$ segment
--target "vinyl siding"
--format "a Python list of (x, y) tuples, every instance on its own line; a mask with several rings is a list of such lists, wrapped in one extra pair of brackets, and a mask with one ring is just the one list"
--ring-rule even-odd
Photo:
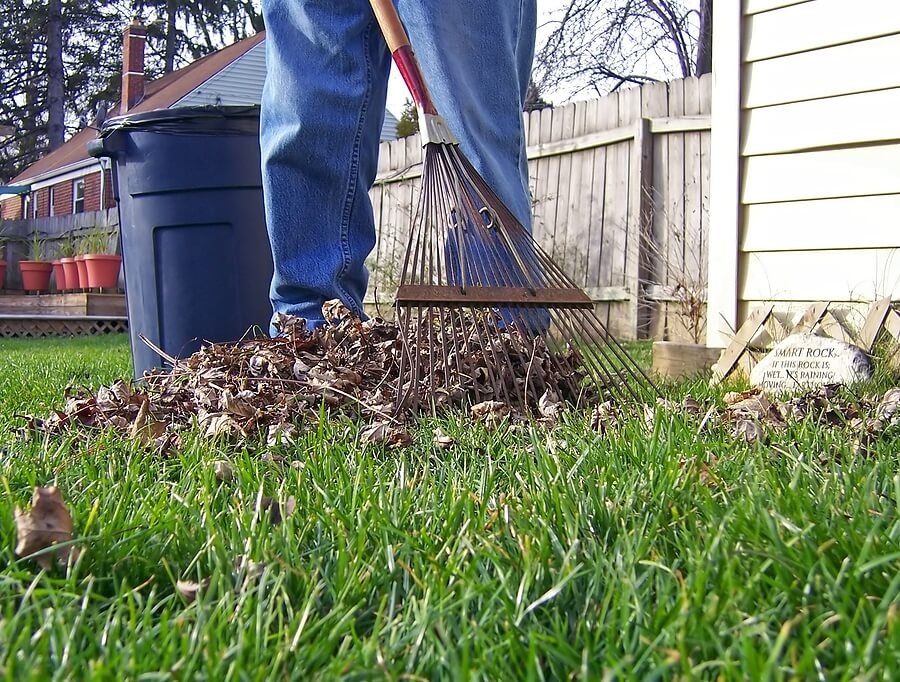
[[(885, 296), (900, 298), (900, 70), (900, 3), (896, 0), (858, 0), (850, 6), (845, 0), (744, 0), (740, 21), (740, 112), (737, 120), (738, 166), (737, 256), (720, 251), (721, 258), (730, 258), (736, 275), (737, 327), (754, 308), (767, 301), (786, 308), (808, 301), (864, 301)], [(721, 133), (714, 118), (714, 134)]]

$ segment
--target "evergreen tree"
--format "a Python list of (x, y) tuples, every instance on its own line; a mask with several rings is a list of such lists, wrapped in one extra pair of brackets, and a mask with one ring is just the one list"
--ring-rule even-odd
[(419, 131), (418, 115), (415, 105), (412, 100), (407, 99), (404, 108), (397, 125), (396, 132), (398, 138), (403, 138), (416, 133)]

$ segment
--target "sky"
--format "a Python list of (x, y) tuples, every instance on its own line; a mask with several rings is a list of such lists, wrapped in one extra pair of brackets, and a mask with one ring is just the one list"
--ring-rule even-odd
[[(554, 19), (560, 17), (569, 0), (536, 0), (537, 5), (538, 21), (536, 48), (539, 49), (543, 41), (551, 30), (550, 23)], [(389, 83), (387, 107), (389, 111), (399, 118), (409, 97), (408, 90), (394, 67)], [(546, 100), (557, 105), (562, 104), (569, 100), (569, 92), (542, 91), (541, 96)], [(686, 0), (687, 6), (698, 10), (700, 0)], [(659, 77), (665, 77), (663, 73), (653, 74), (652, 70), (647, 74)], [(589, 96), (589, 93), (576, 98)]]
[[(399, 118), (403, 110), (405, 102), (409, 97), (408, 91), (395, 67), (393, 67), (391, 75), (388, 92), (387, 109)], [(538, 24), (538, 46), (543, 34), (541, 27), (557, 12), (565, 5), (567, 0), (537, 0)], [(544, 98), (553, 100), (552, 95)]]

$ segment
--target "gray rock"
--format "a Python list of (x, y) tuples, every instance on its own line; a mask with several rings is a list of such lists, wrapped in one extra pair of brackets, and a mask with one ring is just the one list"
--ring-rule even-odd
[(751, 371), (750, 383), (774, 395), (800, 391), (828, 384), (839, 384), (848, 385), (871, 378), (873, 369), (869, 356), (860, 347), (827, 337), (810, 334), (796, 334), (788, 337), (776, 345)]

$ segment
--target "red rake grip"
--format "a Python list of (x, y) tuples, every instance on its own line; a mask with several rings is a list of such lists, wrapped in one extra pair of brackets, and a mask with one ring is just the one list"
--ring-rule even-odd
[(412, 50), (409, 40), (392, 0), (369, 0), (375, 15), (394, 60), (411, 94), (416, 105), (428, 114), (437, 114), (417, 61)]

